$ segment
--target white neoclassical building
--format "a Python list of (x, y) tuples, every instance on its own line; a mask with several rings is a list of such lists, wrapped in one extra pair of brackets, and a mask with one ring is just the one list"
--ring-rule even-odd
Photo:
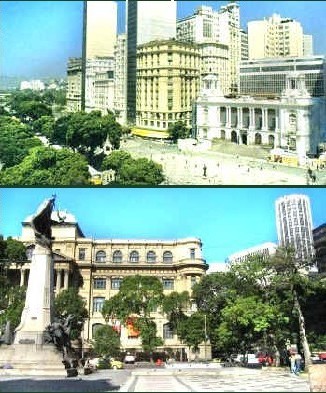
[(248, 96), (225, 97), (220, 89), (217, 75), (209, 75), (203, 79), (201, 92), (195, 104), (195, 112), (193, 129), (196, 137), (200, 141), (217, 139), (228, 140), (238, 144), (255, 145), (268, 145), (272, 148), (282, 148), (296, 152), (299, 158), (304, 158), (308, 155), (317, 154), (318, 144), (326, 140), (325, 97), (311, 97), (306, 88), (304, 76), (299, 73), (288, 73), (286, 80), (286, 86), (280, 97), (273, 98), (267, 97), (256, 98)]

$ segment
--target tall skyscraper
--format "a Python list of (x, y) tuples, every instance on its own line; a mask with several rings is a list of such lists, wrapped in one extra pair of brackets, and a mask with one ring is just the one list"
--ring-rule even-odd
[(127, 89), (127, 118), (130, 123), (134, 123), (136, 118), (136, 85), (137, 63), (137, 46), (155, 40), (161, 40), (175, 38), (176, 34), (176, 1), (143, 1), (127, 0)]
[(86, 58), (90, 59), (98, 57), (114, 56), (114, 47), (116, 42), (117, 28), (117, 3), (114, 1), (92, 1), (86, 1), (87, 10), (86, 25)]
[(314, 251), (312, 225), (312, 216), (311, 212), (310, 201), (308, 197), (304, 195), (293, 194), (276, 199), (276, 222), (278, 239), (280, 246), (290, 246), (294, 248), (297, 259), (304, 261), (308, 261), (312, 259), (314, 255)]
[(277, 14), (273, 14), (270, 18), (262, 20), (257, 20), (248, 22), (248, 33), (249, 59), (258, 59), (285, 56), (283, 57), (299, 56), (303, 56), (304, 45), (303, 36), (303, 30), (301, 24), (296, 20), (288, 18), (281, 18), (281, 16)]

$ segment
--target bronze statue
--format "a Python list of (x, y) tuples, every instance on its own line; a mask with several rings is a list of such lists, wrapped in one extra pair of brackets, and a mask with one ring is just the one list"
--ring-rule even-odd
[(52, 236), (51, 235), (51, 226), (52, 224), (51, 215), (54, 207), (55, 197), (54, 195), (53, 197), (44, 201), (39, 207), (36, 212), (33, 216), (31, 221), (31, 225), (34, 231), (35, 235), (36, 244), (38, 244), (46, 248), (50, 249), (51, 247)]

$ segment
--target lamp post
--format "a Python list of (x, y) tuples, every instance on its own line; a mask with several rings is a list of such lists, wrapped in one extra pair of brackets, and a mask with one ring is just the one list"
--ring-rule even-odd
[(204, 332), (205, 336), (204, 343), (204, 359), (206, 362), (207, 358), (206, 346), (207, 338), (207, 326), (206, 313), (204, 316)]

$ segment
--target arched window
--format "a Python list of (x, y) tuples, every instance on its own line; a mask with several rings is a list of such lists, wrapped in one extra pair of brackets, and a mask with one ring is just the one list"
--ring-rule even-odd
[(96, 253), (96, 257), (95, 258), (96, 262), (105, 262), (106, 260), (106, 255), (105, 251), (101, 250)]
[(122, 261), (122, 252), (119, 250), (117, 250), (113, 252), (113, 262), (117, 263), (121, 263)]
[(256, 133), (255, 136), (255, 144), (257, 145), (261, 145), (262, 143), (262, 137), (260, 133)]
[(92, 325), (92, 337), (94, 338), (96, 331), (101, 327), (105, 325), (98, 323), (96, 323)]
[(167, 323), (163, 325), (163, 339), (173, 339), (173, 331), (170, 324), (171, 323)]
[(147, 254), (147, 262), (151, 263), (155, 263), (156, 261), (156, 255), (154, 251), (149, 251)]
[(163, 254), (163, 262), (166, 263), (172, 263), (173, 261), (173, 255), (171, 251), (165, 251)]
[(139, 262), (139, 253), (136, 251), (132, 251), (130, 254), (129, 261), (132, 262)]

